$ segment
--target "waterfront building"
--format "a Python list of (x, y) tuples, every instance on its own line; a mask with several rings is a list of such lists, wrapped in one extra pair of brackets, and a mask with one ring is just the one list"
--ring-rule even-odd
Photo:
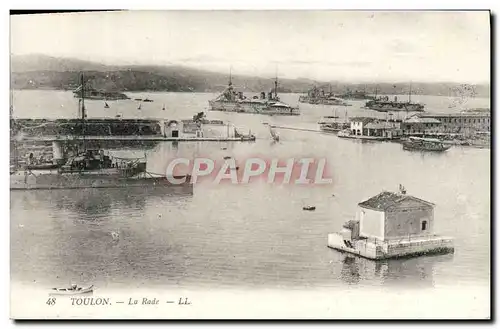
[(430, 118), (438, 120), (441, 122), (439, 129), (441, 133), (455, 133), (466, 134), (478, 132), (490, 132), (490, 120), (491, 114), (488, 112), (481, 112), (467, 112), (450, 114), (426, 113), (420, 115), (421, 118)]
[(340, 232), (328, 235), (328, 246), (335, 249), (348, 252), (372, 259), (380, 259), (434, 253), (450, 252), (454, 250), (452, 239), (434, 234), (434, 204), (416, 197), (406, 194), (406, 190), (401, 185), (398, 193), (384, 191), (358, 204), (357, 219), (346, 222)]
[(354, 135), (358, 136), (367, 135), (366, 125), (376, 120), (375, 118), (371, 117), (353, 117), (355, 118), (351, 118), (351, 124), (350, 128), (351, 130), (351, 134)]
[(375, 118), (367, 117), (356, 117), (351, 119), (350, 132), (352, 136), (378, 137), (391, 139), (397, 137), (401, 135), (400, 122), (395, 121), (379, 120)]
[(404, 120), (401, 124), (401, 128), (404, 135), (426, 135), (433, 134), (441, 132), (441, 121), (431, 117), (420, 117), (416, 115)]

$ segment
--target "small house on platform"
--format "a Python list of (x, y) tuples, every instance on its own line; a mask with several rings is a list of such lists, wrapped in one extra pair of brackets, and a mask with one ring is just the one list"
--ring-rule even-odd
[(373, 259), (382, 259), (436, 253), (445, 253), (454, 251), (453, 239), (434, 234), (434, 203), (406, 194), (406, 190), (401, 185), (398, 193), (384, 191), (358, 204), (358, 210), (357, 219), (347, 221), (340, 232), (328, 234), (328, 247)]
[(407, 194), (403, 187), (399, 193), (389, 192), (385, 191), (358, 204), (359, 210), (360, 236), (377, 239), (382, 241), (394, 239), (408, 238), (432, 234), (434, 215), (434, 204), (429, 202)]

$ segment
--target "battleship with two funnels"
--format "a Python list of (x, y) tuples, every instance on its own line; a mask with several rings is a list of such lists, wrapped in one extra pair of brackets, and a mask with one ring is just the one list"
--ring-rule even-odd
[(282, 102), (278, 96), (278, 79), (276, 78), (273, 89), (267, 95), (266, 99), (266, 92), (261, 92), (260, 96), (255, 96), (250, 99), (243, 95), (243, 92), (236, 92), (232, 84), (232, 79), (230, 74), (228, 86), (216, 99), (209, 101), (209, 107), (211, 111), (217, 111), (260, 114), (269, 115), (300, 115), (300, 111), (298, 107), (294, 107)]

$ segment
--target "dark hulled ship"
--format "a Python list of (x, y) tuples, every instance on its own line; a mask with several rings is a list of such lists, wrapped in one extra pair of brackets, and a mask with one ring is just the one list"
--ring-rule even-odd
[(397, 96), (394, 96), (394, 99), (391, 101), (388, 96), (378, 97), (380, 98), (375, 97), (375, 99), (371, 100), (366, 103), (365, 107), (369, 109), (381, 112), (398, 112), (402, 111), (411, 112), (424, 112), (425, 106), (420, 103), (416, 103), (411, 101), (411, 83), (410, 85), (408, 97), (408, 101), (402, 101), (398, 100)]

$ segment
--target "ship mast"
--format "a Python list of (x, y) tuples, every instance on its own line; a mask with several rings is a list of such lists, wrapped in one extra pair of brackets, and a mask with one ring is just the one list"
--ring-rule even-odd
[(277, 69), (276, 67), (276, 72), (275, 87), (275, 98), (277, 101), (278, 97), (278, 78)]
[(409, 90), (409, 101), (407, 102), (411, 103), (411, 97), (412, 85), (410, 81)]
[(86, 115), (85, 111), (86, 112), (84, 100), (85, 100), (84, 93), (85, 95), (85, 84), (84, 75), (82, 72), (81, 77), (81, 113), (82, 127), (82, 131), (83, 145), (84, 153), (86, 150), (86, 143), (85, 139), (86, 131), (86, 119), (85, 121)]
[(232, 67), (230, 67), (229, 78), (228, 86), (231, 87), (232, 85), (232, 75), (231, 73)]

